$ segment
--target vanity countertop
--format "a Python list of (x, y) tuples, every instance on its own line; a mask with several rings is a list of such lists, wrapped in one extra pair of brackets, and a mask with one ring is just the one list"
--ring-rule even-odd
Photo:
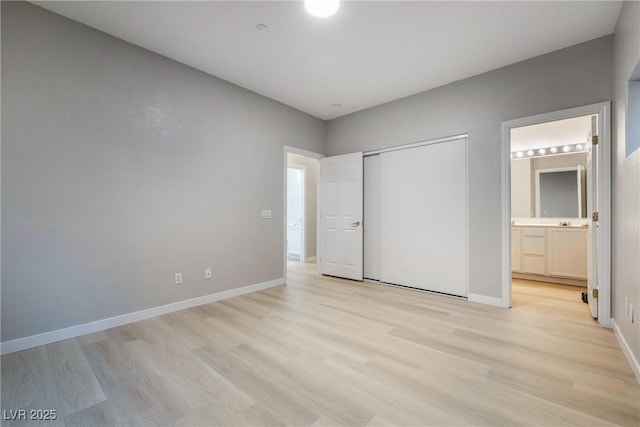
[(588, 229), (588, 224), (565, 225), (553, 224), (528, 224), (516, 223), (512, 223), (512, 227), (516, 227), (539, 228), (562, 228), (583, 229)]

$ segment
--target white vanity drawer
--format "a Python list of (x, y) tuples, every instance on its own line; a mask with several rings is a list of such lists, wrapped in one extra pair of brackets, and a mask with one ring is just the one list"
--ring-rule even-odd
[(527, 255), (539, 255), (544, 256), (546, 253), (546, 239), (539, 237), (523, 237), (523, 254)]
[(546, 233), (546, 228), (540, 227), (538, 228), (523, 228), (523, 235), (526, 236), (534, 236), (545, 237)]

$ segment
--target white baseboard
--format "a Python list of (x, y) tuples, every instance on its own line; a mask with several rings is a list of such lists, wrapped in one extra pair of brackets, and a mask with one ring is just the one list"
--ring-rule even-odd
[(614, 334), (621, 348), (627, 359), (637, 381), (640, 385), (640, 364), (638, 360), (631, 350), (631, 348), (622, 334), (614, 318), (611, 317), (610, 324), (614, 332)]
[(316, 262), (316, 256), (312, 256), (314, 257), (307, 257), (305, 260), (305, 262), (309, 263), (314, 262)]
[(138, 311), (74, 326), (17, 339), (0, 343), (0, 354), (3, 355), (27, 349), (100, 331), (173, 312), (182, 310), (258, 291), (285, 284), (284, 278), (269, 281), (211, 294)]
[(469, 293), (467, 296), (467, 301), (474, 302), (489, 305), (501, 307), (507, 307), (506, 303), (504, 302), (502, 298), (494, 297), (487, 296), (483, 295)]

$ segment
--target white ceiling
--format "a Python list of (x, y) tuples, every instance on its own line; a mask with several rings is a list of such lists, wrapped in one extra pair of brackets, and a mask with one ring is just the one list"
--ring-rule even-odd
[[(38, 5), (78, 21), (326, 120), (429, 89), (542, 54), (612, 33), (621, 5), (620, 1), (514, 2), (344, 1), (336, 15), (325, 19), (315, 18), (307, 14), (301, 1), (176, 1), (99, 1), (33, 1)], [(256, 24), (267, 24), (268, 31), (257, 31)]]
[(580, 143), (586, 143), (591, 132), (591, 115), (578, 117), (516, 128), (511, 130), (511, 151), (514, 152), (556, 146), (570, 145)]

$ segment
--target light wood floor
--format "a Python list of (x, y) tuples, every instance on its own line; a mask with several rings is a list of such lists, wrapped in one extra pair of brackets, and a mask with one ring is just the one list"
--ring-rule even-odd
[(292, 264), (288, 285), (215, 303), (2, 357), (2, 409), (56, 409), (60, 417), (54, 422), (34, 422), (35, 425), (219, 425), (374, 426), (399, 425), (529, 425), (640, 426), (640, 389), (611, 331), (597, 326), (580, 300), (580, 288), (516, 281), (513, 291), (514, 308), (507, 310), (399, 288), (315, 276), (315, 264)]

